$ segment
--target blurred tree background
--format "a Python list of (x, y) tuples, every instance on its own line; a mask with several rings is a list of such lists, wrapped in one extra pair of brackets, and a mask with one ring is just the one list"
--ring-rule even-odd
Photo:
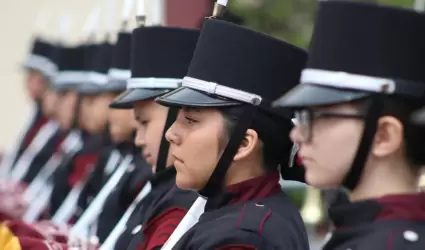
[[(273, 36), (279, 38), (283, 39), (301, 47), (307, 48), (310, 40), (314, 21), (314, 16), (317, 6), (318, 0), (229, 0), (230, 9), (234, 13), (240, 16), (244, 19), (246, 26)], [(414, 0), (350, 0), (358, 2), (375, 2), (382, 4), (408, 8), (412, 8), (414, 4)]]

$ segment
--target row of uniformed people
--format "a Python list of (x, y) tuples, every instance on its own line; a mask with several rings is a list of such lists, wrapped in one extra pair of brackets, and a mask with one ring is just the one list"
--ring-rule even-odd
[[(135, 143), (144, 147), (144, 158), (157, 169), (154, 178), (150, 180), (152, 191), (134, 210), (116, 241), (115, 249), (160, 249), (185, 214), (197, 195), (174, 188), (166, 190), (168, 180), (182, 189), (194, 190), (206, 198), (205, 211), (194, 226), (179, 239), (174, 249), (308, 249), (308, 241), (299, 215), (279, 187), (278, 168), (284, 177), (296, 179), (299, 168), (287, 168), (293, 143), (286, 136), (291, 129), (290, 137), (300, 148), (299, 154), (306, 169), (306, 181), (311, 185), (322, 188), (343, 186), (351, 190), (349, 197), (351, 201), (340, 201), (329, 210), (336, 229), (324, 249), (399, 249), (403, 248), (422, 249), (424, 230), (424, 196), (416, 191), (422, 159), (420, 127), (410, 121), (410, 114), (423, 105), (423, 74), (420, 68), (420, 60), (425, 34), (420, 30), (424, 15), (411, 11), (365, 4), (329, 1), (320, 4), (314, 35), (306, 68), (306, 53), (292, 45), (236, 25), (213, 19), (206, 19), (198, 40), (196, 31), (161, 27), (140, 27), (133, 32), (133, 55), (131, 78), (127, 84), (128, 91), (113, 103), (114, 107), (133, 108), (138, 125)], [(302, 68), (301, 83), (273, 104), (295, 110), (295, 126), (292, 130), (291, 116), (271, 106), (273, 101), (296, 85)], [(193, 199), (189, 204), (178, 204), (184, 198)], [(173, 45), (165, 46), (159, 41), (169, 41)], [(174, 50), (180, 42), (186, 46)], [(168, 147), (161, 135), (170, 143)], [(182, 87), (177, 84), (182, 77)], [(105, 205), (103, 214), (109, 210)], [(114, 247), (106, 244), (105, 249)], [(414, 121), (420, 123), (420, 116)]]
[[(50, 213), (53, 217), (53, 222), (61, 221), (65, 218), (70, 219), (74, 217), (78, 218), (81, 209), (74, 209), (75, 203), (78, 197), (78, 203), (83, 209), (88, 198), (96, 194), (104, 181), (98, 171), (103, 169), (106, 177), (112, 173), (117, 162), (117, 154), (111, 154), (112, 149), (105, 140), (103, 133), (107, 119), (107, 104), (116, 96), (118, 92), (123, 90), (122, 80), (118, 76), (119, 83), (109, 83), (105, 85), (102, 78), (102, 69), (102, 64), (92, 71), (90, 79), (84, 78), (82, 61), (84, 54), (92, 56), (93, 52), (89, 51), (87, 47), (79, 47), (75, 48), (67, 48), (75, 64), (62, 71), (58, 78), (57, 85), (52, 90), (63, 96), (58, 98), (67, 104), (68, 115), (62, 122), (65, 127), (67, 122), (72, 122), (73, 109), (78, 105), (77, 96), (82, 98), (77, 118), (79, 127), (84, 130), (85, 134), (102, 134), (97, 140), (90, 139), (85, 145), (94, 144), (86, 147), (86, 151), (78, 150), (76, 157), (71, 155), (57, 167), (56, 173), (48, 173), (53, 180), (53, 194), (50, 201)], [(135, 149), (132, 143), (128, 142), (131, 138), (134, 128), (131, 121), (131, 112), (120, 112), (110, 114), (112, 138), (115, 144), (114, 151), (119, 150), (118, 156), (128, 154), (133, 156)], [(41, 229), (43, 234), (49, 224), (45, 222), (30, 226), (18, 221), (8, 221), (7, 225), (19, 235), (37, 235), (40, 239), (47, 236), (42, 234), (37, 234)], [(94, 63), (110, 59), (104, 55), (105, 51), (100, 48), (94, 57), (100, 57)], [(115, 65), (120, 63), (118, 56), (123, 55), (122, 46), (117, 46), (117, 54), (114, 59)], [(95, 162), (100, 147), (105, 147), (105, 151)], [(33, 214), (27, 218), (25, 213), (24, 220), (32, 221), (38, 218)], [(77, 85), (78, 81), (90, 81), (90, 85)], [(146, 175), (147, 166), (143, 168), (144, 163), (140, 162), (142, 168), (137, 171), (144, 170)], [(115, 155), (115, 164), (110, 165), (111, 157)], [(94, 172), (86, 179), (87, 175), (92, 168)], [(39, 211), (44, 208), (37, 205), (35, 209)], [(62, 57), (65, 61), (70, 62), (71, 58)], [(73, 201), (66, 204), (63, 199)], [(121, 120), (127, 116), (127, 121)], [(76, 191), (77, 196), (71, 194)], [(118, 121), (114, 116), (120, 117)], [(55, 214), (55, 210), (59, 213), (60, 215)], [(96, 162), (96, 166), (90, 166)], [(46, 193), (46, 189), (40, 191)]]
[[(140, 74), (136, 69), (132, 68), (132, 78), (129, 82), (129, 88), (137, 87), (139, 82), (148, 82), (148, 86), (141, 85), (142, 97), (137, 95), (139, 91), (133, 91), (122, 97), (121, 102), (128, 103), (131, 108), (134, 101), (142, 102), (145, 98), (156, 109), (152, 109), (153, 114), (157, 113), (156, 123), (161, 123), (168, 117), (168, 125), (172, 123), (176, 115), (176, 110), (168, 111), (153, 102), (154, 98), (175, 88), (186, 74), (200, 31), (170, 28), (147, 28), (143, 27), (138, 30), (133, 33), (135, 41), (137, 32), (140, 32), (139, 39), (144, 37), (147, 48), (143, 46), (133, 46), (133, 50), (141, 50), (137, 54), (141, 54), (141, 63), (134, 63), (131, 65), (142, 65)], [(173, 164), (153, 157), (160, 146), (167, 148), (166, 142), (160, 143), (161, 135), (165, 130), (150, 126), (150, 130), (157, 128), (158, 132), (145, 133), (147, 137), (157, 135), (150, 143), (144, 136), (145, 123), (141, 121), (143, 125), (138, 130), (140, 134), (136, 137), (136, 143), (144, 146), (147, 159), (151, 164), (155, 164), (158, 172), (151, 181), (153, 189), (147, 199), (153, 200), (136, 209), (144, 212), (135, 211), (131, 217), (136, 216), (137, 220), (130, 219), (128, 224), (136, 223), (136, 227), (129, 227), (117, 241), (117, 249), (121, 249), (120, 244), (134, 248), (140, 244), (144, 244), (151, 249), (158, 247), (164, 244), (167, 239), (184, 215), (196, 197), (195, 193), (184, 191), (174, 187), (175, 171), (173, 167), (165, 169), (165, 167)], [(267, 179), (272, 178), (271, 186), (265, 189), (266, 192), (253, 193), (250, 197), (243, 197), (240, 201), (235, 195), (233, 203), (237, 203), (257, 197), (263, 197), (280, 190), (278, 183), (279, 179), (277, 173)], [(299, 236), (307, 247), (306, 235), (302, 231), (302, 223), (300, 217), (294, 221), (300, 231)], [(294, 53), (300, 56), (298, 68), (300, 69), (305, 53), (298, 49), (294, 49)], [(139, 238), (143, 235), (136, 230), (140, 227), (140, 223), (144, 224), (144, 232), (149, 233), (145, 240)], [(261, 184), (247, 183), (245, 187), (252, 190), (257, 188)], [(283, 47), (291, 53), (292, 47), (284, 43)], [(165, 39), (170, 40), (170, 44), (156, 42)], [(297, 214), (295, 208), (288, 204), (293, 214)], [(294, 72), (293, 78), (296, 79), (298, 73)], [(13, 229), (13, 225), (9, 222), (9, 229)], [(242, 192), (244, 187), (240, 187), (241, 191), (235, 190), (235, 192)], [(162, 220), (154, 220), (158, 215)], [(31, 234), (25, 233), (22, 238)], [(146, 117), (145, 111), (141, 114)], [(169, 151), (165, 149), (165, 155)], [(272, 154), (278, 154), (277, 150)], [(283, 197), (287, 204), (287, 198)], [(152, 51), (156, 52), (149, 56)], [(214, 201), (212, 195), (210, 200)]]

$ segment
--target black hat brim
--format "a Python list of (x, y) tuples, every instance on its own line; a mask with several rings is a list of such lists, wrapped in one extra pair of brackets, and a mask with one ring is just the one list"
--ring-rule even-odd
[(146, 89), (142, 88), (140, 89), (130, 89), (124, 92), (113, 101), (109, 106), (110, 108), (119, 109), (132, 109), (135, 102), (137, 102), (156, 98), (157, 97), (165, 94), (169, 92), (171, 90), (167, 89)]
[(181, 87), (171, 92), (156, 99), (158, 103), (164, 106), (171, 107), (224, 107), (241, 105), (242, 103), (240, 102), (217, 96), (204, 93), (190, 88), (185, 87)]
[(313, 106), (329, 105), (341, 103), (349, 102), (362, 99), (367, 97), (371, 95), (371, 93), (361, 91), (357, 91), (344, 89), (340, 89), (318, 85), (310, 84), (299, 84), (294, 88), (287, 93), (282, 97), (273, 102), (273, 107), (294, 108), (301, 108)]

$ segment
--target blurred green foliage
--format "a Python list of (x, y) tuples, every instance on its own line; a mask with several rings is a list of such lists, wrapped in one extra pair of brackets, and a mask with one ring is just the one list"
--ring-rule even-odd
[[(307, 48), (309, 43), (313, 27), (314, 20), (314, 16), (317, 6), (318, 0), (230, 0), (229, 2), (231, 11), (245, 19), (245, 25), (254, 29), (268, 34), (278, 38), (283, 39), (301, 47)], [(388, 5), (410, 8), (413, 8), (414, 0), (352, 0), (350, 1), (375, 2)]]

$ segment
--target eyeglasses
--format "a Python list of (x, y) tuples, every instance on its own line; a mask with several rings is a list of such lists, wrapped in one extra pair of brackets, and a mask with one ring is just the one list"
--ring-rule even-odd
[(312, 138), (312, 129), (314, 120), (320, 118), (337, 118), (358, 119), (362, 119), (366, 116), (362, 114), (356, 114), (344, 113), (328, 111), (316, 111), (309, 109), (302, 109), (304, 110), (299, 110), (295, 112), (294, 124), (300, 128), (300, 131), (303, 138), (303, 142), (311, 142)]

